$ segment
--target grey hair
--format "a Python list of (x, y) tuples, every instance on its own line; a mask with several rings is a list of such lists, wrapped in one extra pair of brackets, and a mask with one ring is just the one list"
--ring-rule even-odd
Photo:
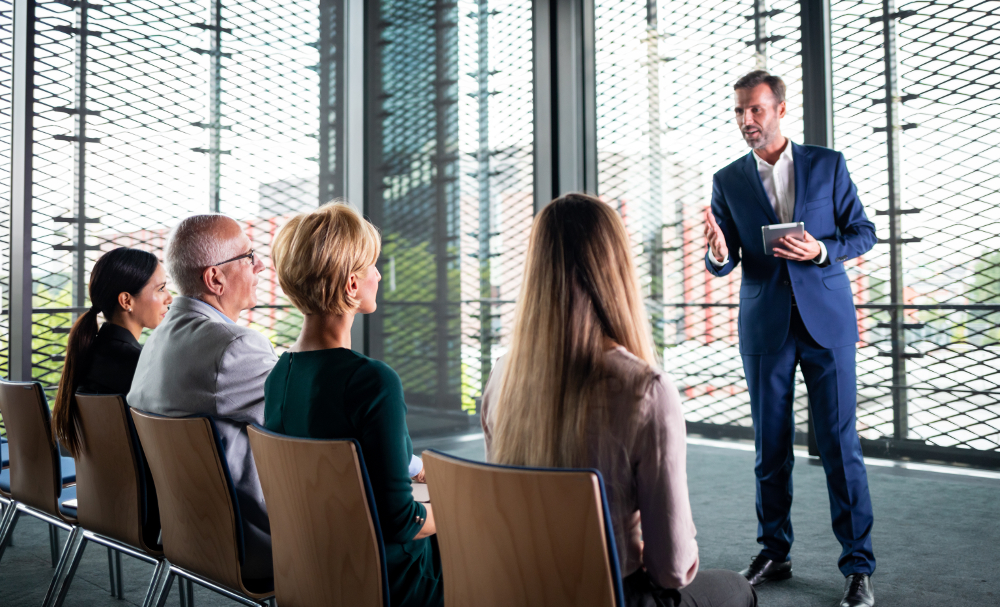
[(167, 268), (179, 293), (184, 296), (195, 297), (203, 293), (204, 289), (202, 274), (205, 268), (225, 260), (233, 248), (230, 241), (221, 239), (216, 236), (221, 225), (227, 222), (237, 223), (234, 219), (222, 214), (202, 214), (186, 217), (171, 231), (165, 254)]

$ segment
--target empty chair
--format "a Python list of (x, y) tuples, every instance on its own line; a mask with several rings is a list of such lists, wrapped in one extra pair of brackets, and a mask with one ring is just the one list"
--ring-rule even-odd
[[(20, 515), (27, 514), (49, 524), (53, 554), (59, 552), (54, 529), (61, 528), (71, 533), (58, 558), (57, 574), (61, 569), (62, 563), (80, 539), (74, 511), (60, 502), (76, 498), (76, 487), (70, 483), (76, 478), (72, 459), (60, 457), (57, 446), (52, 437), (50, 414), (46, 400), (40, 384), (36, 382), (10, 382), (0, 380), (0, 414), (3, 418), (7, 433), (10, 467), (4, 473), (9, 480), (8, 502), (0, 519), (0, 559), (4, 553)], [(55, 576), (44, 601), (46, 605), (53, 599), (52, 592), (56, 584)]]
[(157, 542), (160, 529), (159, 515), (155, 490), (146, 478), (146, 466), (123, 398), (118, 395), (92, 395), (76, 394), (81, 446), (77, 463), (77, 519), (82, 530), (82, 537), (64, 561), (56, 575), (56, 586), (53, 592), (53, 605), (61, 604), (88, 542), (95, 542), (113, 550), (112, 567), (112, 594), (122, 599), (120, 556), (122, 552), (156, 566), (147, 599), (156, 587), (155, 583), (169, 565), (162, 560), (162, 548)]
[(382, 607), (388, 605), (389, 591), (384, 549), (373, 496), (359, 445), (354, 439), (330, 440), (294, 438), (274, 433), (255, 425), (247, 429), (270, 518), (276, 599), (282, 607), (304, 607), (333, 605)]
[(213, 421), (207, 416), (172, 418), (131, 409), (131, 414), (156, 486), (159, 503), (163, 551), (170, 565), (161, 571), (147, 605), (163, 606), (174, 577), (180, 576), (246, 605), (263, 605), (273, 596), (273, 579), (244, 579), (241, 569), (245, 556), (242, 522), (234, 487), (218, 432)]
[(445, 607), (504, 607), (512, 605), (527, 607), (571, 607), (582, 605), (597, 607), (621, 607), (624, 603), (617, 553), (602, 478), (596, 470), (542, 469), (492, 465), (474, 462), (427, 450), (423, 454), (428, 487), (435, 514), (441, 554)]

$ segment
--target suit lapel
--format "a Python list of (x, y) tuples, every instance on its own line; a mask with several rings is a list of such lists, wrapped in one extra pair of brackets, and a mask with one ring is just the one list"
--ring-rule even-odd
[(758, 203), (762, 208), (768, 217), (771, 224), (775, 224), (780, 223), (763, 187), (757, 167), (753, 151), (745, 157), (743, 164), (743, 172), (748, 184)]
[(811, 170), (811, 156), (806, 148), (793, 143), (792, 142), (793, 162), (795, 185), (795, 204), (793, 212), (793, 221), (797, 222), (801, 220), (805, 210), (805, 198), (808, 187), (808, 180)]

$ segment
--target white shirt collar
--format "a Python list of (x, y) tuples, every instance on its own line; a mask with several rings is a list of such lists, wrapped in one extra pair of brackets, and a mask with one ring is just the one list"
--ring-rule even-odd
[[(792, 142), (789, 138), (786, 138), (787, 144), (775, 164), (776, 164), (782, 160), (793, 161)], [(771, 168), (775, 165), (770, 164), (754, 151), (751, 151), (757, 163), (758, 169), (765, 167)]]

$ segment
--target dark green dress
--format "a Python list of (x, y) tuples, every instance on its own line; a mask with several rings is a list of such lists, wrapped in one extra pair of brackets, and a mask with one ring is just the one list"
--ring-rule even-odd
[(345, 348), (283, 354), (266, 380), (265, 391), (265, 428), (289, 436), (325, 439), (354, 438), (359, 442), (370, 479), (386, 552), (386, 563), (392, 607), (438, 606), (444, 604), (440, 561), (435, 537), (413, 540), (426, 516), (425, 506), (413, 500), (408, 468), (412, 453), (412, 445), (406, 424), (406, 410), (400, 378), (388, 365)]

